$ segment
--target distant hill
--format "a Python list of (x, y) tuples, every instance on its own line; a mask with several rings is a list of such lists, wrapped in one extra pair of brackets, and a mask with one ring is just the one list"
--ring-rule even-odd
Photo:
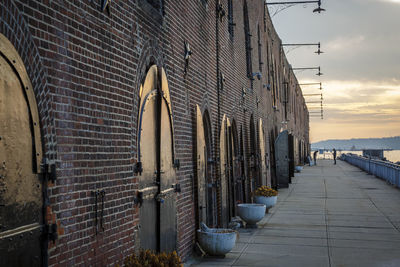
[(311, 145), (312, 150), (319, 149), (333, 149), (333, 148), (341, 150), (351, 150), (374, 149), (387, 149), (400, 150), (400, 136), (395, 136), (397, 137), (379, 138), (356, 139), (342, 140), (329, 140), (317, 142)]

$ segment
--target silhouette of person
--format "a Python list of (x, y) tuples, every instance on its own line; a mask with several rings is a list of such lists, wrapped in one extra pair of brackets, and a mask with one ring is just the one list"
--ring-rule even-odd
[(333, 148), (333, 155), (334, 163), (336, 166), (336, 157), (337, 153), (335, 148)]
[(316, 150), (313, 154), (314, 164), (317, 165), (316, 162), (317, 155), (318, 151)]

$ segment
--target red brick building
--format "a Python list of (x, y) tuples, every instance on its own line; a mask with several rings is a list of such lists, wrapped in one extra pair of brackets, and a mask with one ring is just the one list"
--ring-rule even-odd
[(151, 248), (164, 251), (175, 250), (184, 258), (190, 255), (196, 240), (195, 232), (201, 220), (212, 226), (226, 226), (235, 214), (235, 203), (251, 201), (250, 191), (262, 184), (279, 186), (275, 164), (275, 142), (278, 135), (287, 131), (292, 137), (293, 160), (300, 165), (309, 148), (309, 119), (302, 92), (286, 58), (263, 1), (203, 0), (181, 1), (158, 0), (110, 1), (103, 11), (101, 0), (81, 1), (45, 0), (41, 1), (3, 0), (0, 4), (0, 110), (0, 205), (0, 250), (3, 264), (66, 266), (115, 265), (139, 248)]

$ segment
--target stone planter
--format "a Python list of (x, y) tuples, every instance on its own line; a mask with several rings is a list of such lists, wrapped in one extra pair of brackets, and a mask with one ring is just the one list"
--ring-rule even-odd
[(223, 229), (209, 228), (205, 231), (199, 229), (197, 230), (198, 240), (201, 247), (208, 255), (221, 257), (230, 252), (233, 248), (235, 246), (237, 234), (235, 230), (227, 229)]
[(276, 205), (277, 201), (277, 196), (265, 197), (267, 196), (254, 196), (254, 199), (255, 203), (260, 204), (264, 204), (266, 206), (266, 210), (267, 210)]
[(266, 207), (264, 204), (238, 204), (237, 207), (238, 214), (242, 220), (246, 221), (246, 228), (257, 228), (257, 224), (256, 223), (260, 221), (264, 216), (265, 215)]
[(300, 173), (302, 171), (303, 167), (301, 166), (295, 166), (295, 172)]

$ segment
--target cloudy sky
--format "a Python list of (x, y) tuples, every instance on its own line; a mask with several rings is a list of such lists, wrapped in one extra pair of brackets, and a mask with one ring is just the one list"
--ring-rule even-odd
[[(321, 71), (324, 75), (320, 77), (316, 76), (314, 71), (296, 72), (300, 83), (317, 82), (322, 82), (324, 101), (324, 120), (317, 118), (311, 118), (311, 142), (329, 139), (361, 138), (399, 136), (400, 132), (400, 0), (322, 0), (322, 5), (327, 11), (320, 14), (311, 12), (318, 4), (300, 5), (293, 6), (273, 16), (274, 25), (284, 43), (316, 43), (321, 42), (321, 50), (326, 53), (319, 56), (313, 53), (317, 47), (301, 47), (287, 52), (287, 56), (293, 67), (308, 67), (321, 66)], [(318, 86), (303, 86), (303, 94), (319, 93)], [(318, 100), (318, 98), (306, 97), (306, 101)], [(270, 7), (271, 16), (277, 10)], [(310, 110), (314, 104), (309, 104)]]

